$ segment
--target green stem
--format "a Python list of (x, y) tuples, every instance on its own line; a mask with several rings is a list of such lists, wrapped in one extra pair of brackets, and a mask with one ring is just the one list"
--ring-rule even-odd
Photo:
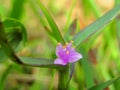
[(69, 74), (69, 66), (68, 65), (64, 67), (66, 68), (63, 70), (59, 70), (59, 79), (58, 86), (58, 90), (68, 90), (68, 86), (70, 86), (66, 84), (68, 84)]

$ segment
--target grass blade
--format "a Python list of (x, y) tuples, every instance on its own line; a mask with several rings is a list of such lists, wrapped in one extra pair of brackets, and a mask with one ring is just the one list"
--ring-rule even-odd
[(76, 18), (71, 24), (65, 34), (64, 37), (66, 41), (70, 41), (77, 32), (78, 28), (78, 27), (77, 23), (78, 25), (77, 20)]
[(30, 6), (32, 6), (32, 8), (36, 15), (37, 15), (40, 22), (43, 26), (47, 32), (50, 36), (54, 37), (54, 39), (56, 39), (55, 35), (51, 32), (53, 31), (48, 28), (48, 26), (47, 28), (48, 24), (45, 19), (45, 18), (42, 13), (38, 4), (35, 0), (29, 0)]
[(41, 67), (46, 68), (61, 69), (65, 68), (64, 67), (60, 65), (56, 65), (52, 62), (54, 61), (50, 59), (41, 58), (37, 58), (25, 57), (20, 57), (21, 61), (26, 65), (31, 66)]
[(37, 2), (34, 0), (29, 0), (30, 5), (34, 12), (38, 17), (38, 18), (42, 25), (46, 27), (47, 23), (44, 19), (44, 17)]
[[(95, 16), (98, 17), (101, 15), (100, 10), (95, 1), (93, 0), (88, 0), (90, 1), (86, 0), (83, 0), (82, 2), (85, 14), (89, 17), (89, 15), (91, 12), (94, 13)], [(88, 7), (89, 5), (89, 9)]]
[(73, 39), (75, 46), (77, 46), (86, 39), (96, 32), (99, 31), (109, 23), (110, 23), (110, 21), (114, 19), (120, 12), (120, 5), (119, 5), (115, 7), (107, 13), (93, 23), (88, 26), (82, 30), (82, 31), (75, 35)]
[(88, 59), (87, 51), (85, 45), (82, 45), (80, 49), (78, 49), (79, 52), (83, 54), (83, 59), (79, 62), (81, 62), (83, 67), (85, 80), (86, 84), (86, 87), (89, 88), (93, 86), (94, 86), (94, 80), (93, 69), (91, 64)]
[(63, 31), (66, 33), (68, 29), (70, 24), (70, 20), (72, 12), (76, 3), (76, 0), (72, 0), (72, 4), (68, 13), (67, 18), (66, 24)]
[(119, 80), (120, 80), (120, 77), (117, 78), (112, 80), (110, 80), (105, 82), (95, 86), (89, 89), (90, 90), (103, 90), (110, 85)]
[(48, 22), (51, 28), (54, 35), (55, 38), (56, 36), (56, 40), (59, 42), (65, 43), (64, 42), (63, 38), (56, 24), (53, 19), (50, 15), (47, 10), (40, 1), (37, 0), (37, 2), (38, 2), (40, 7)]

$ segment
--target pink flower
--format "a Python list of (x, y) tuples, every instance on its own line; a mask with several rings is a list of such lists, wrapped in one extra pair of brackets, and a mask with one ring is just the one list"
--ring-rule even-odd
[(76, 52), (75, 48), (72, 47), (72, 42), (68, 43), (65, 44), (67, 45), (62, 45), (60, 42), (56, 48), (56, 55), (59, 57), (54, 61), (54, 65), (55, 64), (65, 65), (69, 63), (73, 63), (81, 59), (82, 57), (82, 55), (80, 53)]

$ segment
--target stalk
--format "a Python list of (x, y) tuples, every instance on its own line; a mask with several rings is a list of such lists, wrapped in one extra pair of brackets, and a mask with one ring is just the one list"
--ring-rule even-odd
[(68, 90), (69, 86), (70, 85), (66, 85), (68, 84), (69, 76), (69, 66), (68, 65), (64, 67), (66, 68), (62, 70), (59, 70), (59, 79), (58, 86), (58, 90)]

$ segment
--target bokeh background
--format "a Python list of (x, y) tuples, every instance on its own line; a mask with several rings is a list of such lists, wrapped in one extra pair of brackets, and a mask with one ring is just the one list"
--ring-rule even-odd
[[(26, 28), (28, 37), (28, 40), (24, 47), (23, 47), (19, 50), (18, 55), (23, 56), (28, 56), (37, 58), (41, 57), (50, 58), (56, 58), (55, 52), (56, 44), (57, 42), (48, 34), (43, 26), (43, 22), (41, 22), (41, 18), (45, 19), (43, 14), (42, 13), (36, 5), (30, 0), (0, 0), (0, 15), (3, 19), (6, 17), (14, 18), (20, 20)], [(120, 72), (120, 55), (119, 51), (120, 45), (120, 40), (119, 35), (118, 35), (120, 31), (118, 27), (117, 21), (119, 18), (118, 16), (117, 20), (112, 21), (108, 26), (104, 28), (103, 32), (99, 32), (90, 38), (89, 38), (84, 42), (87, 55), (87, 60), (88, 58), (90, 69), (92, 71), (88, 71), (88, 73), (91, 72), (94, 79), (94, 83), (98, 84), (104, 81), (106, 81), (118, 76)], [(61, 31), (60, 31), (63, 35), (64, 30), (69, 27), (70, 30), (72, 27), (73, 33), (78, 25), (79, 31), (103, 15), (111, 9), (120, 2), (120, 0), (41, 0), (41, 1), (47, 9), (54, 19), (56, 23)], [(16, 64), (9, 60), (8, 58), (2, 59), (3, 55), (0, 55), (0, 78), (4, 78), (2, 76), (8, 75), (5, 79), (4, 88), (5, 86), (4, 90), (57, 90), (58, 78), (58, 73), (57, 71), (52, 69), (35, 67), (23, 66)], [(70, 90), (86, 90), (86, 83), (85, 85), (86, 80), (84, 70), (82, 65), (80, 61), (76, 64), (76, 65), (72, 80), (71, 79), (70, 86)], [(120, 86), (120, 82), (116, 82), (116, 84), (112, 85), (108, 88), (105, 89), (107, 90), (119, 90)], [(35, 8), (38, 8), (39, 12), (40, 13), (37, 12)], [(45, 25), (49, 27), (47, 23)]]

